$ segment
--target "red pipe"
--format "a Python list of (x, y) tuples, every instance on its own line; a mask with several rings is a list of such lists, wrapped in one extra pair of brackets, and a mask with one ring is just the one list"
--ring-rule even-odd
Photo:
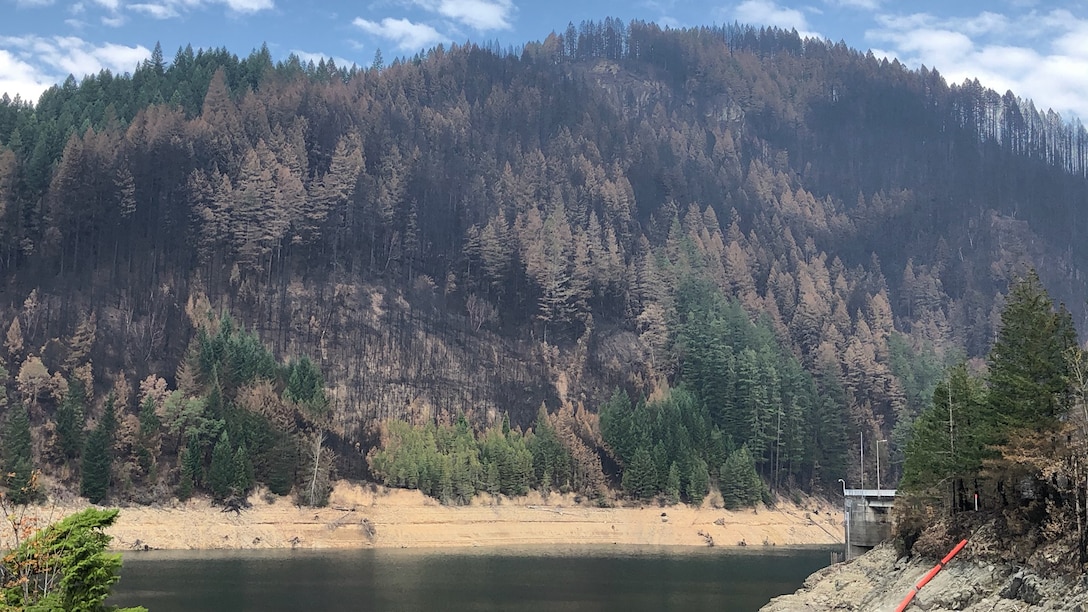
[(916, 584), (902, 601), (894, 612), (904, 612), (910, 604), (917, 593), (923, 587), (934, 577), (951, 561), (953, 557), (961, 551), (967, 543), (967, 539), (964, 539), (955, 546), (941, 561), (925, 574), (921, 580)]

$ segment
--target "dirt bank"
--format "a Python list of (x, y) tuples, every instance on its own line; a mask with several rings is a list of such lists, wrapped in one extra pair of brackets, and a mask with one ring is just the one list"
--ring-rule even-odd
[[(416, 491), (365, 486), (342, 482), (336, 486), (327, 509), (299, 508), (286, 498), (266, 499), (258, 493), (251, 497), (252, 507), (238, 513), (224, 512), (203, 499), (159, 507), (123, 507), (117, 523), (110, 531), (116, 549), (175, 549), (433, 547), (494, 546), (545, 544), (614, 544), (661, 546), (737, 545), (742, 542), (749, 546), (832, 545), (841, 542), (841, 515), (828, 503), (807, 499), (799, 506), (786, 502), (771, 510), (764, 508), (734, 512), (714, 508), (710, 499), (699, 509), (686, 506), (627, 508), (598, 508), (576, 503), (573, 496), (550, 495), (546, 500), (536, 493), (517, 499), (478, 496), (470, 506), (446, 507)], [(82, 508), (75, 504), (51, 509), (55, 519)]]

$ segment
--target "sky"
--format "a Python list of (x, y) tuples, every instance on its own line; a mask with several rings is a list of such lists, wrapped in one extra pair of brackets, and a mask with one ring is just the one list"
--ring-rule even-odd
[(848, 46), (900, 61), (912, 68), (937, 68), (950, 83), (977, 77), (984, 86), (1035, 100), (1036, 106), (1088, 121), (1088, 0), (911, 0), (739, 0), (394, 0), (309, 2), (300, 0), (0, 0), (0, 91), (35, 101), (42, 91), (72, 74), (78, 78), (105, 68), (117, 73), (131, 72), (160, 43), (167, 61), (186, 43), (196, 48), (222, 47), (243, 56), (266, 42), (277, 61), (293, 53), (305, 60), (329, 57), (339, 65), (369, 66), (380, 48), (386, 61), (439, 44), (496, 41), (505, 46), (543, 39), (552, 31), (562, 32), (568, 23), (609, 18), (650, 20), (669, 27), (716, 25), (736, 22), (796, 29), (802, 35), (845, 42)]

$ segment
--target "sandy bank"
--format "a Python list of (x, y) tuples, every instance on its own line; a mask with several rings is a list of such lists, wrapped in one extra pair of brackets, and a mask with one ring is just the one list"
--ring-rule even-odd
[[(702, 546), (712, 539), (715, 545), (829, 545), (841, 542), (841, 514), (830, 504), (806, 498), (802, 507), (786, 502), (771, 510), (764, 508), (734, 512), (713, 508), (709, 502), (697, 509), (686, 506), (627, 508), (597, 508), (575, 503), (573, 495), (551, 495), (546, 500), (536, 493), (517, 499), (478, 496), (470, 506), (448, 507), (415, 491), (366, 486), (343, 482), (337, 484), (326, 509), (299, 508), (288, 499), (265, 500), (257, 494), (251, 498), (252, 507), (237, 514), (211, 506), (206, 499), (160, 507), (123, 507), (116, 525), (110, 531), (115, 549), (184, 549), (428, 547), (606, 544), (658, 546)], [(51, 510), (56, 518), (81, 509), (78, 505)]]

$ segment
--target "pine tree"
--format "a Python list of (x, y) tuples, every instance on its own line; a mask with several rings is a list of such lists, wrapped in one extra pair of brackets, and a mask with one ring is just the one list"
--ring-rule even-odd
[[(971, 375), (964, 363), (949, 370), (948, 377), (937, 385), (933, 394), (932, 405), (916, 419), (907, 446), (901, 488), (908, 492), (936, 491), (946, 493), (959, 488), (957, 483), (971, 480), (979, 473), (983, 459), (993, 455), (989, 445), (995, 443), (1001, 427), (994, 421), (982, 381)], [(952, 499), (946, 498), (950, 507)]]
[(81, 381), (74, 377), (68, 381), (68, 390), (64, 400), (58, 408), (56, 415), (56, 428), (57, 442), (61, 455), (67, 459), (74, 459), (78, 457), (83, 447), (84, 409), (84, 404), (86, 400), (84, 387)]
[(187, 446), (182, 451), (179, 461), (181, 467), (179, 482), (177, 487), (175, 493), (179, 501), (186, 501), (193, 495), (195, 488), (195, 480), (190, 451)]
[(297, 447), (287, 435), (280, 435), (268, 455), (267, 472), (264, 477), (265, 483), (271, 492), (277, 495), (286, 495), (290, 493), (295, 477), (295, 467), (297, 456)]
[(87, 439), (83, 454), (83, 465), (81, 485), (81, 494), (93, 503), (99, 503), (107, 496), (111, 484), (112, 474), (113, 443), (117, 425), (114, 396), (112, 391), (108, 398), (101, 418), (96, 428)]
[(679, 467), (674, 460), (669, 468), (666, 480), (665, 494), (669, 504), (674, 505), (680, 502), (681, 479)]
[(1070, 315), (1064, 306), (1056, 310), (1033, 269), (1011, 288), (1001, 318), (1001, 327), (988, 359), (989, 368), (990, 402), (998, 420), (1007, 427), (1051, 427), (1068, 401), (1068, 367), (1065, 357), (1066, 353), (1077, 346), (1077, 337)]
[(701, 505), (709, 490), (709, 473), (706, 461), (701, 458), (696, 458), (692, 462), (685, 488), (685, 494), (690, 504), (697, 507)]
[(763, 483), (756, 471), (754, 460), (746, 445), (730, 454), (720, 471), (719, 485), (726, 508), (733, 509), (753, 506), (762, 498)]
[(112, 438), (100, 424), (87, 439), (83, 453), (81, 489), (81, 494), (92, 503), (98, 503), (105, 499), (110, 487), (111, 455)]
[(10, 412), (5, 425), (2, 446), (2, 464), (3, 474), (0, 480), (7, 489), (9, 498), (14, 504), (24, 504), (34, 501), (39, 496), (34, 482), (32, 450), (32, 442), (28, 412), (24, 406), (16, 405)]
[(629, 465), (625, 468), (622, 479), (622, 486), (628, 493), (637, 498), (645, 500), (650, 499), (657, 491), (657, 485), (658, 479), (653, 459), (649, 451), (644, 448), (639, 448), (635, 453)]
[(234, 474), (234, 478), (231, 487), (234, 494), (243, 496), (247, 495), (252, 488), (255, 482), (254, 467), (245, 444), (241, 444), (236, 450), (232, 459), (232, 467)]
[(234, 453), (232, 453), (228, 434), (224, 431), (220, 436), (213, 450), (211, 463), (208, 476), (208, 486), (215, 500), (221, 501), (227, 498), (231, 493), (236, 480), (234, 472)]

